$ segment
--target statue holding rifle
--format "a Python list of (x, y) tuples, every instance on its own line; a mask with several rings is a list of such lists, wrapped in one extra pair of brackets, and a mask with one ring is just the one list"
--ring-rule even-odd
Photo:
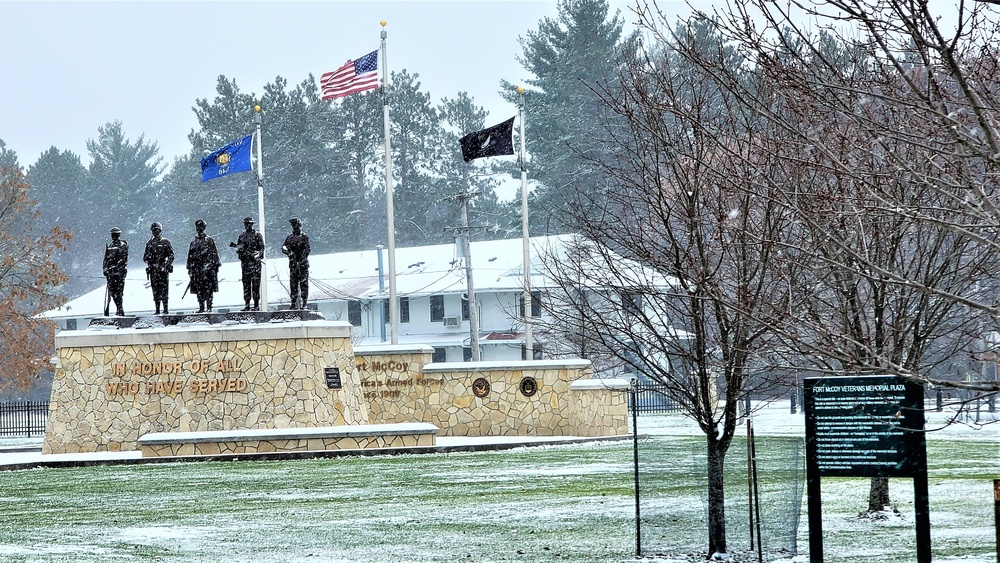
[(122, 232), (120, 228), (114, 226), (110, 231), (112, 241), (106, 245), (103, 263), (103, 273), (107, 282), (107, 293), (105, 299), (104, 316), (109, 316), (110, 304), (112, 300), (116, 304), (116, 316), (124, 316), (123, 301), (124, 284), (127, 273), (128, 253), (128, 242), (120, 238)]
[[(229, 246), (236, 249), (237, 255), (241, 263), (241, 269), (243, 289), (243, 296), (245, 304), (243, 311), (259, 311), (260, 291), (262, 264), (264, 249), (264, 242), (261, 234), (254, 229), (254, 221), (252, 217), (245, 217), (244, 222), (245, 231), (238, 237), (237, 242), (230, 242)], [(251, 308), (251, 299), (253, 304)]]
[(163, 314), (168, 314), (169, 275), (173, 270), (174, 255), (170, 241), (162, 236), (162, 225), (155, 221), (150, 228), (152, 235), (146, 245), (143, 260), (147, 265), (146, 271), (153, 295), (156, 315), (161, 314), (161, 305)]

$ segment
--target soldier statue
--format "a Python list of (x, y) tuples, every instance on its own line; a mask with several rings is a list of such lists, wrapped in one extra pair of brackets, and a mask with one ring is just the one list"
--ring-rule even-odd
[(204, 220), (199, 219), (195, 222), (196, 234), (189, 246), (186, 265), (190, 279), (189, 288), (197, 297), (199, 304), (198, 313), (211, 312), (212, 308), (213, 294), (218, 291), (218, 273), (221, 263), (216, 244), (213, 238), (204, 233), (207, 225)]
[(309, 237), (301, 231), (301, 221), (296, 217), (289, 219), (293, 232), (287, 236), (282, 247), (282, 252), (289, 257), (289, 280), (291, 309), (305, 309), (308, 296), (308, 285), (309, 265), (308, 258), (310, 251)]
[(173, 270), (174, 255), (170, 241), (161, 236), (162, 228), (161, 223), (153, 222), (150, 228), (152, 235), (146, 245), (143, 257), (143, 261), (147, 264), (146, 271), (152, 290), (155, 307), (155, 314), (161, 314), (161, 304), (163, 314), (169, 314), (168, 305), (169, 275)]
[(106, 246), (103, 264), (103, 273), (107, 282), (107, 294), (105, 299), (104, 316), (109, 316), (110, 302), (114, 300), (117, 316), (124, 316), (123, 301), (124, 284), (127, 273), (128, 255), (128, 242), (120, 238), (122, 232), (120, 228), (114, 227), (110, 229), (111, 241)]
[[(262, 235), (253, 228), (254, 222), (253, 217), (245, 217), (244, 222), (245, 231), (239, 235), (237, 242), (230, 242), (229, 246), (235, 248), (241, 264), (241, 269), (243, 289), (243, 297), (245, 304), (243, 311), (259, 311), (261, 275), (261, 264), (263, 259), (264, 243)], [(253, 304), (251, 308), (251, 298)]]

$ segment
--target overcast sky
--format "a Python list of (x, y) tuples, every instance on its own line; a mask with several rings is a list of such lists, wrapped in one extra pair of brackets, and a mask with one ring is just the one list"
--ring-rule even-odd
[[(213, 99), (219, 74), (235, 81), (243, 93), (261, 94), (264, 85), (281, 76), (293, 85), (379, 48), (380, 20), (387, 20), (388, 68), (416, 73), (435, 104), (464, 90), (489, 111), (488, 124), (503, 121), (517, 112), (498, 95), (501, 78), (520, 84), (528, 77), (515, 58), (522, 52), (518, 39), (537, 27), (540, 18), (557, 16), (556, 0), (457, 0), (265, 2), (51, 1), (11, 2), (0, 0), (0, 77), (0, 138), (17, 154), (21, 165), (27, 167), (51, 146), (77, 153), (87, 165), (86, 139), (97, 138), (99, 126), (119, 119), (128, 138), (157, 142), (166, 163), (190, 150), (187, 136), (197, 124), (192, 109), (197, 98)], [(612, 1), (613, 9), (620, 9), (628, 22), (634, 20), (626, 1)], [(665, 2), (674, 9), (683, 9), (682, 2)]]

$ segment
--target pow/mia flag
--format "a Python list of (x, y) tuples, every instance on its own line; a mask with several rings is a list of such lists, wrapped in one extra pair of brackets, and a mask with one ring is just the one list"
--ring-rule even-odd
[(514, 154), (512, 134), (513, 130), (514, 116), (508, 120), (494, 126), (468, 134), (460, 139), (461, 148), (464, 161), (468, 162), (478, 158)]

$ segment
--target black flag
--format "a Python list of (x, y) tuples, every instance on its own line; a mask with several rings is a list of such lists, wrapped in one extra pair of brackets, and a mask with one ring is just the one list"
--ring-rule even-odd
[(465, 135), (460, 141), (463, 158), (465, 162), (478, 158), (514, 154), (512, 133), (513, 133), (514, 116), (508, 120), (497, 125)]

